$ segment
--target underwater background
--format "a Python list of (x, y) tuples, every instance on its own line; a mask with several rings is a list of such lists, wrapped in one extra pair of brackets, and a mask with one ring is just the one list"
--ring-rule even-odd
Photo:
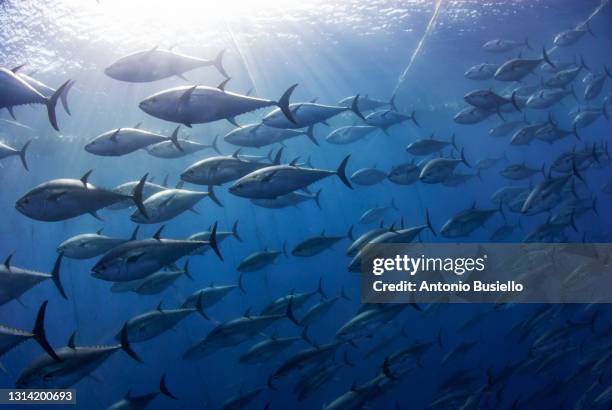
[[(0, 256), (15, 252), (12, 264), (50, 273), (60, 243), (77, 234), (103, 229), (106, 235), (127, 239), (134, 229), (129, 210), (99, 212), (102, 222), (88, 215), (61, 222), (45, 223), (26, 218), (15, 209), (15, 201), (34, 186), (54, 178), (78, 178), (93, 168), (89, 182), (108, 189), (148, 173), (160, 184), (167, 174), (172, 187), (190, 164), (217, 153), (209, 149), (177, 159), (156, 159), (143, 150), (121, 157), (99, 157), (83, 150), (92, 138), (110, 129), (142, 123), (142, 127), (168, 136), (176, 125), (148, 116), (138, 108), (139, 101), (163, 89), (190, 84), (217, 86), (224, 78), (214, 69), (195, 69), (181, 77), (140, 84), (123, 83), (104, 75), (104, 68), (126, 54), (159, 46), (202, 58), (213, 58), (220, 49), (228, 49), (223, 63), (231, 78), (226, 90), (277, 99), (290, 84), (299, 84), (290, 100), (333, 104), (356, 93), (386, 101), (395, 93), (398, 112), (415, 112), (420, 128), (409, 121), (371, 134), (368, 138), (349, 145), (330, 145), (324, 138), (336, 127), (361, 123), (352, 113), (344, 113), (313, 128), (319, 147), (303, 136), (286, 141), (282, 158), (308, 160), (317, 168), (332, 169), (349, 153), (348, 174), (370, 166), (389, 172), (392, 166), (411, 160), (405, 145), (431, 134), (448, 141), (454, 133), (469, 162), (505, 155), (513, 162), (546, 168), (563, 152), (610, 139), (611, 123), (602, 118), (580, 131), (581, 142), (571, 137), (551, 145), (537, 141), (527, 146), (510, 146), (508, 137), (489, 137), (489, 128), (501, 122), (497, 114), (478, 124), (458, 125), (452, 117), (466, 105), (462, 96), (475, 89), (493, 87), (500, 91), (508, 86), (491, 80), (476, 82), (463, 77), (468, 68), (482, 62), (502, 63), (520, 51), (487, 55), (481, 44), (494, 38), (527, 39), (534, 49), (520, 52), (537, 57), (543, 45), (549, 49), (556, 34), (585, 20), (600, 5), (599, 1), (544, 0), (528, 1), (374, 1), (232, 2), (175, 2), (59, 0), (55, 2), (27, 1), (0, 1), (0, 66), (17, 67), (55, 88), (68, 79), (76, 80), (69, 97), (71, 117), (58, 108), (59, 133), (51, 129), (42, 106), (16, 107), (15, 116), (27, 129), (0, 124), (0, 139), (14, 148), (32, 138), (26, 173), (16, 157), (2, 160), (0, 171)], [(384, 224), (421, 225), (427, 210), (436, 231), (453, 215), (473, 204), (493, 209), (490, 196), (500, 187), (516, 184), (501, 177), (498, 165), (457, 188), (423, 184), (399, 185), (386, 181), (349, 190), (335, 177), (318, 182), (312, 192), (321, 188), (320, 210), (312, 200), (285, 209), (264, 209), (217, 186), (222, 209), (206, 198), (195, 207), (198, 213), (186, 212), (166, 223), (163, 237), (180, 239), (207, 229), (217, 220), (221, 230), (228, 231), (237, 219), (241, 242), (230, 237), (221, 244), (222, 262), (211, 252), (188, 258), (193, 280), (182, 276), (162, 294), (113, 293), (109, 283), (90, 276), (93, 260), (64, 259), (60, 276), (69, 300), (62, 299), (50, 280), (38, 285), (21, 298), (0, 307), (0, 323), (21, 329), (30, 329), (41, 301), (49, 300), (46, 323), (51, 346), (63, 346), (75, 330), (77, 345), (115, 344), (114, 337), (127, 319), (157, 307), (178, 307), (188, 295), (211, 284), (237, 284), (239, 262), (254, 251), (290, 249), (307, 237), (321, 233), (343, 235), (352, 224), (356, 236), (378, 225), (358, 223), (366, 209), (396, 203), (384, 216)], [(309, 328), (309, 337), (320, 345), (332, 341), (337, 330), (359, 310), (359, 274), (348, 272), (347, 239), (310, 259), (280, 255), (274, 264), (243, 276), (244, 294), (235, 290), (206, 312), (210, 320), (192, 314), (170, 331), (133, 347), (145, 362), (141, 365), (119, 351), (76, 385), (78, 409), (106, 408), (131, 391), (136, 394), (156, 391), (162, 373), (177, 401), (160, 396), (149, 404), (150, 409), (218, 408), (235, 394), (267, 385), (268, 378), (289, 355), (309, 346), (301, 340), (260, 366), (239, 364), (237, 358), (264, 335), (196, 361), (182, 359), (185, 349), (205, 336), (215, 325), (243, 315), (247, 309), (257, 312), (272, 301), (290, 293), (316, 291), (320, 277), (326, 296), (338, 296), (343, 286), (351, 301), (340, 299), (319, 323)], [(435, 340), (441, 328), (444, 347), (433, 347), (418, 366), (364, 406), (374, 409), (425, 408), (439, 396), (440, 381), (456, 377), (458, 391), (474, 391), (487, 382), (487, 371), (527, 360), (532, 349), (529, 340), (520, 342), (507, 335), (512, 327), (543, 309), (535, 305), (515, 305), (496, 310), (490, 305), (443, 305), (420, 312), (407, 306), (396, 318), (369, 331), (372, 336), (336, 353), (339, 364), (345, 349), (354, 366), (345, 366), (304, 401), (298, 401), (293, 388), (299, 376), (273, 382), (279, 391), (265, 389), (243, 408), (318, 408), (380, 373), (385, 356), (418, 340)], [(583, 392), (607, 370), (578, 375), (567, 388), (558, 386), (577, 373), (584, 353), (576, 347), (553, 367), (510, 377), (500, 397), (489, 397), (474, 408), (572, 408)], [(566, 230), (568, 241), (611, 242), (612, 196), (601, 191), (610, 179), (610, 168), (588, 169), (588, 193), (597, 199), (597, 213), (587, 212), (576, 221), (578, 231)], [(550, 57), (569, 61), (582, 58), (595, 72), (612, 65), (612, 7), (604, 7), (589, 23), (594, 36), (588, 35), (574, 46), (553, 51)], [(605, 333), (610, 311), (599, 305), (598, 331), (580, 326), (564, 335), (563, 347), (591, 346), (602, 357), (612, 341)], [(8, 373), (0, 373), (0, 387), (12, 387), (21, 369), (43, 352), (35, 343), (23, 343), (0, 358)], [(218, 134), (220, 152), (230, 155), (238, 148), (220, 138), (234, 128), (228, 121), (180, 128), (180, 136), (209, 145)], [(546, 331), (572, 318), (590, 316), (594, 307), (557, 306), (546, 324)], [(585, 103), (569, 97), (551, 110), (563, 129), (571, 128), (568, 112)], [(504, 240), (518, 243), (548, 216), (520, 216), (522, 228)], [(504, 219), (497, 215), (463, 241), (485, 242)], [(301, 329), (283, 319), (263, 332), (267, 335), (298, 336)], [(453, 347), (467, 341), (478, 343), (444, 366), (438, 363)], [(264, 109), (236, 117), (239, 124), (258, 122), (269, 110)], [(240, 153), (266, 156), (275, 147), (243, 148)], [(612, 88), (610, 78), (593, 106), (600, 107)], [(547, 121), (547, 112), (528, 111), (529, 121)], [(142, 225), (139, 236), (151, 236), (161, 225)], [(393, 338), (375, 354), (365, 355), (378, 341)], [(427, 242), (450, 240), (424, 232), (421, 239)], [(538, 85), (541, 72), (539, 68), (526, 81)], [(584, 85), (578, 80), (574, 86), (580, 100)], [(475, 371), (475, 380), (463, 380), (458, 376)], [(461, 325), (474, 319), (478, 322), (466, 329)], [(509, 221), (518, 221), (519, 214), (508, 214)], [(5, 109), (0, 118), (13, 121)], [(611, 408), (601, 401), (594, 408)], [(205, 188), (186, 184), (187, 190)], [(319, 302), (316, 294), (307, 306)], [(600, 385), (603, 392), (612, 380)]]

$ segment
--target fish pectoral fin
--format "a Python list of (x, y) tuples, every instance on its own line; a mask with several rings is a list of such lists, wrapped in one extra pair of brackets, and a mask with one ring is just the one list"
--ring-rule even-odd
[(189, 211), (197, 215), (201, 215), (200, 214), (196, 209), (192, 208), (190, 208)]
[(128, 256), (126, 260), (126, 263), (134, 263), (138, 261), (145, 253), (146, 252), (139, 252), (139, 253), (132, 255)]
[(58, 201), (62, 196), (66, 194), (66, 191), (61, 191), (53, 193), (47, 197), (48, 200), (53, 201)]
[(88, 213), (96, 219), (100, 221), (105, 221), (98, 215), (96, 210), (91, 210), (93, 211), (88, 211)]

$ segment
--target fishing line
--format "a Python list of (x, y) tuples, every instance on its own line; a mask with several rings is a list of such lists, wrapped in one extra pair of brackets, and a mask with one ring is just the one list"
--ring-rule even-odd
[[(411, 56), (408, 64), (400, 76), (397, 84), (391, 96), (394, 98), (404, 83), (411, 69), (424, 46), (426, 40), (431, 33), (435, 25), (435, 22), (441, 9), (442, 0), (437, 0), (434, 9), (434, 11), (427, 25), (424, 33), (413, 52)], [(418, 186), (416, 186), (416, 194), (421, 210), (426, 209)]]
[(429, 21), (425, 31), (423, 35), (412, 54), (408, 64), (400, 76), (397, 84), (392, 94), (394, 98), (406, 79), (409, 72), (416, 60), (424, 45), (426, 39), (432, 31), (439, 13), (442, 4), (442, 0), (437, 0), (436, 3), (433, 14)]

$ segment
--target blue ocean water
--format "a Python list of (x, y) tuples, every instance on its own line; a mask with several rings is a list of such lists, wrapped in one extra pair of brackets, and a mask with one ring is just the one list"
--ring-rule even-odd
[[(142, 127), (168, 136), (177, 125), (150, 117), (138, 108), (139, 101), (160, 90), (188, 84), (217, 86), (224, 78), (210, 67), (184, 73), (188, 81), (175, 77), (151, 83), (131, 84), (110, 79), (103, 71), (110, 63), (131, 52), (158, 47), (208, 59), (228, 48), (224, 64), (231, 78), (226, 89), (241, 94), (252, 88), (256, 96), (277, 99), (290, 84), (299, 84), (290, 100), (333, 104), (355, 93), (387, 101), (395, 91), (397, 110), (408, 114), (414, 110), (421, 128), (407, 121), (349, 145), (330, 145), (324, 138), (337, 127), (362, 123), (353, 113), (343, 113), (313, 128), (319, 147), (303, 136), (286, 141), (282, 160), (309, 159), (314, 167), (333, 170), (349, 153), (348, 174), (368, 166), (386, 171), (412, 158), (404, 149), (410, 142), (433, 135), (447, 141), (453, 133), (468, 162), (505, 155), (513, 162), (548, 168), (560, 153), (610, 140), (610, 123), (602, 118), (580, 131), (581, 142), (571, 136), (552, 145), (539, 141), (526, 146), (510, 146), (508, 137), (489, 137), (488, 130), (501, 121), (495, 113), (479, 124), (458, 125), (452, 117), (466, 105), (462, 96), (476, 88), (506, 90), (507, 83), (467, 80), (463, 72), (481, 62), (501, 63), (519, 54), (519, 50), (487, 55), (481, 45), (491, 39), (528, 39), (534, 50), (521, 50), (524, 56), (539, 56), (541, 47), (551, 48), (554, 35), (583, 21), (599, 6), (599, 1), (441, 1), (438, 17), (431, 23), (436, 1), (263, 2), (260, 6), (230, 1), (225, 5), (180, 1), (174, 3), (60, 0), (57, 5), (36, 1), (0, 1), (0, 66), (11, 68), (25, 63), (24, 72), (55, 88), (68, 79), (76, 80), (69, 97), (71, 117), (58, 106), (59, 133), (50, 128), (44, 106), (16, 107), (15, 118), (30, 130), (0, 124), (1, 141), (16, 148), (31, 138), (27, 173), (16, 158), (2, 159), (0, 173), (0, 256), (14, 252), (13, 265), (50, 273), (60, 243), (74, 235), (103, 229), (108, 236), (128, 238), (134, 228), (129, 211), (100, 211), (101, 221), (87, 215), (60, 222), (42, 222), (29, 219), (15, 209), (15, 201), (34, 186), (55, 178), (78, 178), (93, 168), (89, 182), (108, 189), (150, 173), (159, 184), (167, 174), (172, 187), (188, 165), (216, 153), (209, 149), (178, 159), (158, 159), (143, 150), (121, 157), (99, 157), (84, 151), (85, 144), (102, 132), (143, 122)], [(226, 232), (237, 219), (242, 243), (231, 237), (221, 244), (222, 262), (212, 252), (188, 258), (194, 280), (183, 277), (162, 294), (111, 293), (110, 284), (89, 275), (95, 260), (64, 259), (60, 275), (69, 299), (63, 300), (49, 280), (19, 298), (0, 307), (0, 323), (21, 329), (30, 329), (41, 301), (48, 300), (47, 335), (52, 347), (64, 346), (75, 331), (77, 345), (110, 345), (126, 319), (156, 308), (160, 300), (166, 308), (179, 306), (192, 292), (213, 284), (237, 284), (239, 262), (255, 250), (292, 248), (307, 237), (321, 233), (344, 235), (352, 224), (357, 236), (377, 225), (357, 223), (364, 210), (395, 201), (399, 210), (388, 210), (384, 224), (422, 225), (427, 210), (436, 231), (454, 214), (473, 205), (491, 208), (491, 194), (504, 185), (521, 185), (502, 178), (499, 164), (457, 188), (423, 184), (404, 186), (388, 182), (348, 190), (335, 176), (317, 183), (312, 190), (321, 189), (321, 210), (311, 201), (285, 209), (263, 209), (229, 193), (226, 185), (215, 188), (223, 208), (206, 199), (196, 206), (197, 213), (186, 212), (166, 223), (163, 238), (185, 238), (216, 223)], [(260, 366), (238, 364), (238, 358), (263, 335), (196, 361), (183, 360), (183, 352), (219, 324), (242, 315), (248, 309), (257, 313), (270, 302), (291, 292), (315, 291), (320, 278), (327, 296), (339, 295), (343, 286), (351, 301), (339, 300), (322, 321), (309, 329), (309, 335), (318, 345), (333, 341), (336, 331), (359, 310), (359, 274), (347, 272), (346, 239), (326, 251), (309, 259), (283, 255), (262, 271), (243, 274), (244, 295), (235, 290), (207, 312), (210, 320), (192, 314), (173, 329), (149, 341), (133, 344), (145, 364), (138, 364), (121, 351), (114, 354), (90, 376), (77, 383), (78, 409), (107, 408), (131, 390), (134, 395), (156, 391), (160, 376), (166, 372), (168, 386), (179, 400), (157, 397), (147, 408), (218, 408), (231, 396), (267, 385), (268, 378), (286, 358), (309, 345), (301, 341)], [(536, 313), (541, 306), (516, 306), (495, 310), (489, 305), (449, 305), (418, 312), (408, 307), (389, 323), (383, 323), (355, 347), (340, 349), (335, 358), (340, 364), (345, 350), (354, 366), (346, 366), (307, 399), (299, 402), (294, 392), (295, 376), (273, 382), (279, 390), (266, 389), (244, 408), (319, 408), (380, 373), (385, 356), (418, 340), (435, 340), (441, 328), (444, 347), (435, 347), (423, 357), (422, 366), (406, 374), (363, 406), (370, 408), (425, 408), (439, 397), (441, 381), (474, 371), (479, 381), (455, 387), (474, 393), (487, 381), (487, 371), (498, 371), (529, 359), (533, 340), (518, 342), (507, 335), (511, 328)], [(555, 367), (512, 375), (500, 395), (489, 395), (473, 408), (511, 408), (519, 396), (518, 408), (569, 408), (602, 373), (602, 392), (607, 387), (609, 368), (571, 379), (586, 358), (575, 348)], [(581, 57), (595, 73), (612, 64), (608, 50), (612, 37), (612, 7), (607, 6), (590, 21), (591, 31), (574, 46), (551, 51), (551, 58), (570, 61)], [(589, 195), (597, 198), (597, 214), (590, 211), (576, 221), (578, 232), (567, 229), (568, 241), (610, 242), (610, 197), (601, 191), (610, 178), (610, 168), (587, 170)], [(20, 371), (43, 351), (35, 342), (23, 343), (0, 358), (8, 374), (0, 373), (0, 387), (13, 387)], [(563, 129), (571, 129), (570, 111), (584, 105), (582, 81), (573, 82), (579, 103), (571, 97), (547, 111), (526, 110), (528, 121), (546, 121), (550, 110)], [(599, 306), (602, 337), (582, 327), (564, 336), (565, 347), (587, 346), (603, 355), (611, 340), (605, 337), (607, 312)], [(208, 144), (235, 128), (228, 121), (180, 128), (180, 136)], [(572, 317), (588, 315), (582, 306), (562, 306), (540, 331), (549, 331)], [(523, 227), (506, 240), (518, 242), (548, 218), (546, 214), (520, 217)], [(485, 242), (504, 219), (497, 215), (463, 241)], [(297, 336), (302, 329), (283, 319), (265, 331), (265, 335)], [(465, 341), (477, 341), (477, 346), (443, 367), (439, 363), (453, 347)], [(236, 117), (239, 124), (257, 123), (268, 111), (261, 110)], [(609, 78), (600, 96), (588, 105), (600, 108), (612, 89)], [(396, 338), (371, 357), (365, 355), (381, 339)], [(546, 73), (538, 69), (522, 83), (537, 85)], [(242, 154), (265, 155), (278, 146), (242, 150)], [(151, 236), (161, 225), (141, 225), (140, 236)], [(467, 330), (460, 330), (462, 324), (485, 313), (478, 324)], [(238, 147), (220, 141), (221, 153), (231, 155)], [(423, 241), (448, 240), (425, 232)], [(558, 386), (566, 380), (575, 381), (568, 390)], [(186, 189), (205, 190), (202, 186), (186, 184)], [(609, 402), (599, 402), (597, 408), (610, 408)], [(509, 214), (509, 221), (517, 222), (519, 215)], [(0, 118), (13, 120), (5, 109)]]

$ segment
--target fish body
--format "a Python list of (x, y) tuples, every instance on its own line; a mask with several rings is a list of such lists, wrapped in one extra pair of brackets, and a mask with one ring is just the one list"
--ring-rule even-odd
[(221, 185), (241, 178), (257, 170), (270, 166), (270, 164), (247, 160), (240, 158), (236, 155), (231, 156), (220, 156), (210, 157), (199, 161), (189, 166), (186, 170), (181, 173), (181, 179), (186, 182), (201, 185)]
[[(162, 309), (159, 306), (158, 309), (133, 317), (126, 322), (127, 334), (130, 342), (141, 342), (149, 340), (164, 333), (178, 324), (188, 316), (197, 311), (197, 309), (191, 308), (167, 309)], [(120, 333), (116, 337), (120, 339)]]
[(321, 189), (314, 194), (305, 194), (297, 192), (291, 192), (287, 194), (279, 196), (273, 199), (267, 198), (251, 199), (251, 203), (252, 203), (260, 207), (271, 209), (281, 209), (283, 208), (297, 206), (301, 203), (314, 200), (318, 208), (322, 208), (319, 201)]
[(498, 64), (485, 63), (481, 63), (471, 67), (464, 73), (465, 77), (471, 80), (485, 80), (492, 79), (499, 66)]
[(65, 257), (73, 259), (89, 259), (99, 256), (128, 241), (129, 239), (114, 238), (104, 235), (96, 233), (87, 233), (74, 236), (61, 243), (57, 249), (58, 253), (63, 253)]
[(141, 191), (144, 184), (143, 179), (136, 187), (132, 196), (122, 194), (97, 187), (86, 181), (89, 173), (80, 180), (74, 179), (58, 179), (49, 181), (37, 186), (18, 199), (15, 206), (19, 212), (33, 219), (41, 221), (60, 221), (76, 217), (88, 213), (96, 216), (97, 211), (121, 201), (132, 199), (137, 205), (141, 205)]
[(266, 115), (262, 120), (263, 124), (270, 127), (288, 129), (309, 127), (321, 122), (324, 122), (341, 113), (349, 111), (355, 112), (359, 117), (363, 118), (356, 105), (358, 102), (359, 95), (353, 101), (350, 107), (325, 105), (312, 102), (294, 103), (289, 105), (289, 109), (291, 116), (295, 121), (290, 121), (288, 116), (283, 114), (280, 109), (276, 109)]
[(394, 125), (402, 123), (407, 121), (411, 121), (418, 126), (418, 122), (416, 120), (414, 111), (412, 114), (408, 115), (398, 112), (392, 109), (388, 109), (384, 110), (374, 111), (365, 117), (366, 124), (372, 126), (380, 128), (385, 130)]
[(419, 176), (421, 172), (421, 167), (413, 162), (408, 162), (410, 163), (405, 163), (394, 166), (391, 169), (388, 176), (389, 181), (401, 185), (410, 185), (415, 183), (419, 180)]
[(156, 193), (144, 200), (143, 205), (145, 212), (136, 209), (129, 219), (137, 223), (152, 224), (164, 222), (174, 218), (184, 212), (193, 208), (202, 199), (210, 195), (210, 192), (200, 192), (181, 189), (166, 189)]
[(130, 241), (112, 249), (103, 256), (92, 268), (92, 276), (103, 280), (115, 282), (126, 282), (144, 278), (168, 266), (202, 246), (212, 246), (216, 251), (216, 239), (211, 239), (211, 242), (150, 238), (148, 239)]
[(278, 106), (282, 108), (282, 113), (287, 116), (288, 123), (294, 124), (289, 110), (289, 98), (295, 86), (289, 88), (277, 103), (276, 101), (253, 97), (230, 92), (223, 89), (204, 86), (182, 86), (159, 92), (140, 102), (139, 106), (141, 110), (156, 118), (185, 125), (190, 127), (194, 124), (208, 123), (223, 119), (235, 122), (234, 117), (246, 113), (270, 106)]
[(280, 251), (266, 250), (256, 252), (248, 256), (242, 260), (237, 268), (238, 272), (253, 272), (261, 270), (269, 265), (274, 263), (276, 259), (281, 253)]
[(518, 164), (510, 164), (500, 172), (500, 175), (507, 179), (516, 180), (521, 180), (530, 178), (534, 175), (538, 173), (543, 173), (543, 169), (537, 169), (528, 167), (523, 163)]
[(485, 42), (482, 46), (482, 49), (488, 52), (493, 53), (503, 53), (524, 47), (531, 48), (526, 40), (522, 42), (517, 41), (508, 39), (496, 39)]
[(255, 344), (239, 357), (238, 362), (242, 364), (264, 364), (274, 360), (281, 354), (302, 338), (298, 337), (294, 337), (282, 338), (272, 337)]
[(275, 165), (259, 169), (244, 176), (236, 181), (229, 189), (229, 192), (237, 196), (255, 199), (273, 199), (306, 187), (328, 176), (337, 175), (346, 186), (352, 188), (345, 174), (347, 164), (349, 157), (348, 155), (340, 164), (336, 171), (311, 168), (305, 168), (292, 165)]
[(108, 76), (116, 80), (132, 83), (137, 83), (152, 82), (175, 76), (182, 78), (184, 73), (202, 67), (215, 66), (223, 76), (228, 77), (222, 65), (222, 58), (225, 50), (221, 51), (217, 56), (215, 60), (209, 60), (197, 58), (174, 52), (170, 50), (163, 50), (156, 47), (149, 50), (135, 52), (119, 59), (104, 69), (104, 73)]
[(494, 113), (491, 111), (485, 110), (472, 106), (470, 106), (463, 109), (458, 113), (453, 118), (456, 123), (466, 125), (476, 124), (490, 117)]
[(307, 135), (314, 141), (311, 128), (306, 131), (271, 127), (261, 123), (256, 124), (249, 124), (231, 131), (223, 137), (226, 142), (237, 146), (259, 148), (269, 145), (278, 143), (282, 143), (287, 140), (303, 135)]
[(345, 126), (334, 129), (326, 138), (327, 142), (337, 145), (344, 145), (353, 143), (360, 140), (364, 138), (379, 128), (370, 125), (366, 125), (360, 126), (354, 125), (352, 126)]
[(169, 137), (143, 130), (136, 128), (120, 128), (108, 131), (96, 137), (85, 146), (85, 150), (90, 153), (101, 156), (122, 156), (161, 142), (172, 141), (173, 137)]
[(217, 149), (214, 141), (212, 145), (201, 144), (197, 142), (185, 139), (176, 140), (181, 148), (179, 151), (176, 144), (172, 141), (164, 141), (145, 147), (149, 155), (159, 158), (169, 159), (180, 158), (210, 148)]
[(542, 58), (529, 59), (523, 58), (517, 58), (509, 60), (502, 64), (494, 74), (494, 78), (499, 81), (519, 81), (531, 73), (544, 62), (545, 62), (554, 67), (554, 65), (549, 58), (546, 49), (543, 49), (543, 53)]
[(442, 227), (440, 231), (441, 235), (448, 238), (452, 238), (467, 237), (478, 228), (484, 225), (485, 222), (497, 212), (500, 210), (496, 209), (480, 209), (473, 207), (458, 213), (449, 219)]
[(365, 186), (369, 186), (377, 184), (388, 178), (388, 174), (381, 170), (374, 168), (361, 168), (353, 173), (350, 178), (351, 182), (356, 183), (354, 184)]
[(546, 88), (548, 89), (543, 89), (529, 97), (526, 103), (526, 107), (533, 109), (547, 109), (553, 106), (558, 103), (564, 98), (569, 95), (573, 94), (573, 89), (568, 90), (561, 88)]

